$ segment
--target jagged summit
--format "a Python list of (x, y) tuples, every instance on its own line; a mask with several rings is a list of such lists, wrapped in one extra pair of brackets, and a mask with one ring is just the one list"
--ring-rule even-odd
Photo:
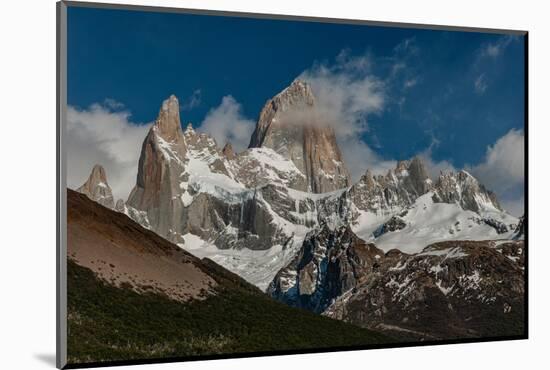
[(186, 135), (190, 135), (195, 133), (195, 131), (191, 122), (189, 122), (186, 127), (184, 134)]
[[(302, 80), (296, 79), (290, 85), (266, 102), (260, 114), (256, 128), (251, 138), (249, 146), (250, 148), (263, 146), (264, 142), (268, 138), (268, 132), (271, 128), (282, 124), (284, 122), (280, 122), (281, 114), (293, 109), (302, 109), (305, 107), (311, 107), (315, 104), (315, 99), (311, 88), (309, 84)], [(294, 122), (289, 122), (284, 124), (290, 125)]]
[(389, 170), (386, 175), (375, 175), (369, 170), (362, 176), (358, 183), (354, 184), (350, 190), (351, 197), (358, 208), (362, 210), (375, 212), (384, 211), (384, 212), (402, 208), (409, 206), (420, 196), (426, 193), (432, 189), (432, 183), (422, 159), (417, 156), (410, 160), (399, 161), (394, 169)]
[(280, 104), (288, 103), (289, 104), (295, 104), (301, 101), (304, 104), (311, 105), (315, 104), (315, 98), (310, 84), (304, 80), (299, 79), (295, 79), (289, 86), (276, 95), (274, 99)]
[(249, 148), (263, 147), (272, 149), (286, 159), (290, 159), (307, 178), (305, 186), (302, 190), (317, 193), (329, 192), (350, 186), (350, 175), (344, 163), (343, 157), (337, 143), (335, 133), (332, 127), (325, 122), (321, 122), (321, 115), (315, 114), (316, 102), (312, 89), (307, 82), (300, 80), (295, 80), (292, 84), (268, 101), (264, 106), (260, 114), (258, 122), (250, 141)]
[(167, 99), (163, 101), (161, 108), (162, 111), (167, 111), (178, 112), (179, 114), (179, 102), (177, 98), (174, 94), (171, 94)]
[(172, 94), (168, 99), (164, 100), (162, 104), (156, 121), (153, 128), (158, 135), (163, 139), (169, 142), (173, 142), (181, 140), (182, 132), (180, 120), (178, 99)]
[(87, 180), (82, 186), (77, 189), (77, 191), (87, 196), (91, 199), (109, 208), (114, 208), (114, 201), (112, 191), (108, 183), (105, 169), (100, 165), (96, 164), (92, 169), (90, 176)]
[(501, 211), (502, 209), (494, 193), (488, 190), (473, 176), (465, 170), (462, 170), (457, 173), (450, 171), (441, 173), (435, 184), (434, 202), (455, 203), (460, 204), (463, 209), (478, 212), (489, 209), (493, 209)]
[(399, 161), (394, 169), (389, 170), (386, 175), (373, 175), (371, 171), (367, 170), (357, 183), (351, 187), (350, 192), (354, 204), (361, 210), (375, 212), (392, 212), (396, 209), (401, 209), (409, 206), (421, 196), (430, 192), (434, 203), (458, 204), (462, 209), (471, 211), (481, 214), (486, 211), (501, 213), (502, 209), (494, 193), (487, 189), (473, 176), (469, 172), (462, 170), (457, 172), (449, 171), (442, 172), (435, 182), (430, 178), (423, 160), (418, 156), (410, 160)]
[(183, 169), (182, 159), (187, 151), (187, 147), (181, 126), (178, 99), (173, 94), (162, 103), (157, 120), (150, 130), (143, 143), (139, 160), (136, 184), (128, 198), (127, 206), (140, 210), (154, 210), (154, 215), (150, 215), (151, 227), (161, 235), (166, 235), (173, 226), (170, 219), (171, 214), (178, 211), (183, 207), (170, 201), (170, 199), (179, 193), (179, 175)]

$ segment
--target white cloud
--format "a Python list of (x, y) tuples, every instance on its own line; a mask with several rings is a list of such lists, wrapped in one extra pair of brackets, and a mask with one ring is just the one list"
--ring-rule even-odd
[(524, 183), (524, 134), (522, 130), (517, 130), (513, 129), (497, 140), (494, 145), (488, 147), (485, 159), (483, 162), (472, 168), (472, 170), (479, 179), (490, 188), (498, 192), (504, 192), (516, 186)]
[(360, 138), (352, 136), (338, 137), (338, 143), (343, 155), (345, 163), (352, 176), (352, 182), (356, 182), (365, 173), (367, 169), (371, 170), (375, 175), (385, 175), (389, 169), (395, 168), (396, 164), (396, 160), (387, 160), (382, 158), (365, 143)]
[(196, 89), (189, 98), (185, 100), (181, 107), (181, 110), (186, 111), (188, 111), (200, 105), (202, 93), (200, 89)]
[(130, 113), (126, 111), (114, 111), (109, 108), (124, 106), (112, 101), (104, 105), (94, 104), (86, 109), (79, 109), (69, 105), (67, 113), (67, 137), (65, 141), (67, 157), (67, 186), (75, 190), (86, 181), (94, 164), (100, 164), (106, 169), (108, 182), (112, 189), (115, 199), (122, 199), (126, 200), (136, 181), (137, 165), (142, 143), (149, 129), (151, 124), (136, 124), (130, 121)]
[(514, 214), (519, 215), (523, 213), (524, 185), (524, 134), (522, 130), (517, 130), (513, 129), (497, 140), (494, 145), (488, 147), (484, 161), (469, 170), (489, 189), (496, 193), (504, 208), (507, 209)]
[(486, 90), (488, 86), (487, 80), (485, 76), (485, 74), (482, 74), (478, 76), (474, 82), (474, 86), (476, 93), (481, 94), (483, 94)]
[(454, 172), (458, 171), (455, 168), (452, 163), (446, 160), (436, 161), (432, 158), (430, 149), (425, 151), (418, 154), (417, 155), (424, 163), (430, 177), (433, 180), (437, 179), (441, 173)]
[[(388, 104), (404, 102), (404, 98), (392, 102), (388, 92), (395, 83), (401, 88), (408, 89), (418, 84), (418, 77), (410, 74), (404, 61), (419, 52), (415, 44), (415, 39), (405, 39), (395, 47), (393, 56), (381, 62), (385, 64), (390, 63), (387, 78), (380, 78), (372, 73), (374, 62), (368, 55), (352, 56), (347, 50), (343, 50), (336, 58), (333, 64), (317, 63), (307, 70), (301, 73), (298, 78), (307, 81), (311, 86), (316, 99), (316, 106), (314, 111), (287, 112), (287, 118), (293, 122), (315, 122), (319, 124), (332, 127), (336, 134), (345, 162), (355, 182), (368, 169), (377, 174), (384, 174), (396, 165), (396, 160), (383, 158), (378, 154), (365, 142), (360, 137), (368, 131), (368, 121), (370, 116), (381, 113)], [(443, 168), (443, 164), (436, 164), (430, 161), (434, 168)]]
[(333, 127), (338, 136), (348, 136), (360, 134), (367, 130), (367, 115), (381, 112), (385, 102), (385, 87), (383, 81), (369, 73), (370, 60), (367, 56), (351, 57), (346, 54), (340, 53), (334, 65), (318, 64), (305, 71), (298, 77), (310, 83), (316, 99), (318, 114), (323, 120), (322, 124)]
[(209, 133), (216, 141), (218, 145), (224, 146), (226, 142), (230, 142), (236, 152), (244, 151), (248, 146), (251, 135), (255, 127), (255, 122), (243, 116), (241, 110), (241, 106), (230, 94), (222, 98), (221, 104), (217, 107), (210, 110), (201, 124), (199, 130)]
[[(316, 101), (315, 111), (307, 113), (307, 122), (315, 122), (320, 125), (329, 126), (334, 129), (346, 163), (354, 179), (359, 178), (367, 168), (375, 170), (388, 168), (388, 164), (383, 160), (364, 142), (358, 138), (368, 130), (367, 116), (379, 113), (384, 109), (385, 99), (385, 85), (383, 81), (370, 73), (371, 61), (367, 56), (352, 57), (345, 51), (341, 51), (333, 65), (317, 64), (300, 74), (298, 78), (306, 81), (311, 85)], [(292, 121), (299, 122), (301, 113), (296, 114)], [(311, 119), (310, 114), (315, 114), (314, 120)]]

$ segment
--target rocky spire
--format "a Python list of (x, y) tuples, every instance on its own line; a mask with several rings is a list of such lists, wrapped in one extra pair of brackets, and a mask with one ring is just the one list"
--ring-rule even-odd
[(350, 188), (350, 192), (353, 202), (359, 209), (375, 212), (392, 212), (392, 210), (403, 208), (409, 206), (420, 196), (426, 193), (432, 189), (432, 181), (429, 177), (428, 173), (423, 162), (418, 156), (410, 160), (399, 161), (394, 169), (390, 169), (386, 175), (373, 176), (372, 172), (369, 170), (362, 176), (359, 182), (355, 184)]
[(181, 126), (178, 99), (172, 95), (162, 103), (158, 117), (143, 143), (139, 160), (136, 185), (128, 198), (127, 205), (141, 211), (146, 211), (152, 226), (159, 234), (165, 236), (169, 234), (170, 230), (175, 229), (174, 219), (181, 216), (181, 204), (169, 201), (174, 197), (180, 196), (181, 191), (179, 187), (181, 174), (184, 170), (184, 163), (187, 147)]
[(157, 119), (154, 126), (158, 135), (168, 142), (174, 142), (179, 141), (182, 136), (182, 132), (180, 120), (178, 99), (173, 95), (172, 95), (163, 102)]
[(416, 155), (408, 164), (408, 184), (413, 191), (419, 196), (426, 193), (431, 189), (432, 185), (432, 181), (429, 176), (428, 172), (423, 161)]
[(195, 131), (191, 122), (189, 122), (186, 127), (184, 134), (187, 136), (194, 135), (195, 133)]
[(280, 119), (283, 112), (287, 112), (296, 108), (302, 109), (306, 107), (311, 107), (315, 104), (315, 99), (312, 91), (310, 85), (303, 81), (298, 79), (293, 81), (291, 85), (286, 88), (271, 99), (267, 101), (262, 110), (256, 127), (250, 142), (249, 147), (257, 147), (273, 145), (270, 140), (272, 134), (272, 129), (283, 124)]
[(114, 208), (114, 200), (113, 196), (112, 191), (108, 184), (105, 169), (100, 165), (96, 164), (93, 168), (89, 177), (83, 185), (77, 189), (77, 191), (87, 196), (91, 199), (106, 207), (110, 208)]
[(298, 189), (317, 193), (327, 192), (350, 186), (350, 176), (337, 143), (334, 131), (328, 123), (323, 122), (315, 107), (316, 101), (310, 85), (306, 82), (301, 80), (294, 80), (292, 84), (267, 102), (262, 110), (255, 130), (251, 138), (249, 147), (266, 147), (272, 149), (285, 158), (292, 160), (295, 165), (307, 177), (306, 188)]

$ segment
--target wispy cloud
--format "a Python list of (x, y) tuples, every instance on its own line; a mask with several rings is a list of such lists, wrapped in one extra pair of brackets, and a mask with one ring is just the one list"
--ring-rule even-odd
[(404, 81), (403, 87), (406, 89), (414, 87), (418, 83), (418, 79), (416, 78), (410, 78), (412, 79), (408, 79)]
[(192, 110), (194, 108), (200, 105), (202, 93), (200, 89), (196, 89), (189, 98), (185, 99), (182, 105), (181, 106), (181, 110), (186, 111)]
[(125, 108), (125, 105), (122, 103), (114, 99), (110, 98), (106, 98), (103, 105), (108, 108), (114, 111), (116, 111), (121, 110)]
[(499, 57), (515, 38), (515, 36), (508, 35), (500, 37), (497, 41), (491, 43), (484, 44), (481, 50), (481, 56), (484, 57), (496, 58)]
[(389, 91), (388, 96), (388, 105), (396, 104), (401, 112), (410, 90), (422, 82), (422, 77), (418, 65), (420, 64), (421, 50), (417, 43), (416, 38), (412, 37), (403, 40), (396, 45), (393, 49), (393, 53), (389, 56), (378, 59), (378, 64), (387, 68), (388, 72), (384, 79)]
[(476, 93), (481, 95), (484, 94), (488, 86), (487, 78), (486, 78), (485, 74), (482, 73), (475, 79), (474, 84), (474, 89)]
[(323, 120), (323, 124), (333, 127), (339, 136), (357, 135), (367, 130), (367, 115), (381, 112), (385, 102), (385, 87), (383, 81), (371, 73), (369, 66), (371, 62), (367, 56), (355, 56), (345, 55), (341, 53), (334, 64), (315, 64), (310, 68), (300, 74), (299, 78), (309, 82), (316, 98), (316, 108), (320, 111), (319, 118)]
[(432, 180), (437, 179), (442, 172), (456, 172), (455, 166), (448, 160), (435, 160), (433, 157), (433, 151), (440, 145), (440, 141), (432, 134), (432, 140), (428, 148), (427, 148), (421, 152), (416, 154), (416, 156), (422, 159), (425, 165), (429, 175)]
[(243, 116), (241, 106), (230, 94), (223, 97), (219, 106), (210, 110), (201, 124), (199, 130), (209, 133), (215, 139), (217, 144), (222, 146), (229, 141), (237, 152), (245, 150), (248, 146), (250, 138), (255, 126), (255, 122)]
[(401, 57), (405, 55), (413, 55), (419, 53), (419, 47), (417, 46), (416, 39), (415, 37), (411, 37), (403, 40), (396, 45), (393, 50), (395, 55)]
[(414, 37), (402, 40), (393, 49), (391, 55), (376, 57), (368, 53), (353, 56), (348, 50), (342, 50), (332, 63), (316, 63), (298, 77), (310, 83), (316, 98), (322, 120), (334, 128), (347, 165), (354, 179), (358, 179), (368, 168), (377, 173), (385, 172), (396, 164), (396, 160), (384, 158), (378, 154), (360, 137), (369, 131), (369, 121), (373, 115), (378, 115), (392, 105), (401, 110), (406, 100), (406, 91), (411, 89), (421, 81), (421, 77), (413, 67), (420, 54), (420, 50)]
[(357, 179), (369, 168), (376, 170), (386, 170), (392, 165), (391, 161), (387, 163), (380, 157), (359, 137), (368, 130), (368, 120), (370, 115), (381, 113), (385, 106), (386, 100), (386, 86), (383, 80), (373, 74), (371, 70), (372, 60), (367, 55), (353, 56), (346, 52), (341, 52), (332, 64), (318, 63), (300, 74), (299, 78), (309, 82), (316, 98), (316, 119), (320, 124), (332, 127), (334, 130), (343, 153), (344, 158), (353, 178)]

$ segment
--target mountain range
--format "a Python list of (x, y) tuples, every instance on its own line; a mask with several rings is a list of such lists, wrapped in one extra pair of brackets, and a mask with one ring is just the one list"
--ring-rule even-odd
[(261, 112), (248, 149), (237, 154), (228, 142), (221, 148), (210, 135), (195, 131), (191, 124), (182, 130), (178, 98), (171, 96), (162, 103), (158, 116), (142, 144), (135, 185), (127, 199), (114, 202), (104, 169), (97, 165), (86, 182), (78, 191), (99, 203), (126, 215), (140, 225), (197, 257), (214, 261), (286, 304), (368, 328), (421, 340), (522, 334), (523, 318), (524, 218), (518, 219), (502, 209), (496, 196), (467, 171), (443, 172), (436, 178), (430, 178), (425, 165), (419, 157), (401, 161), (385, 174), (374, 174), (367, 169), (358, 181), (353, 183), (340, 149), (332, 123), (320, 118), (316, 99), (308, 83), (297, 80), (267, 102)]

